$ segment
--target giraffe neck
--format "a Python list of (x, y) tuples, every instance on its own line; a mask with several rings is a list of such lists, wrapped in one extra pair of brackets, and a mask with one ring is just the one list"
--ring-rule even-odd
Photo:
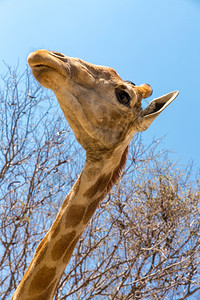
[(94, 213), (100, 202), (113, 185), (119, 175), (121, 166), (125, 164), (127, 149), (127, 145), (114, 150), (113, 153), (98, 159), (94, 162), (87, 160), (81, 173), (75, 184), (65, 199), (57, 216), (55, 221), (46, 235), (38, 246), (28, 269), (25, 274), (12, 299), (15, 300), (40, 300), (53, 299), (54, 292), (63, 273), (72, 255), (75, 246), (81, 235)]

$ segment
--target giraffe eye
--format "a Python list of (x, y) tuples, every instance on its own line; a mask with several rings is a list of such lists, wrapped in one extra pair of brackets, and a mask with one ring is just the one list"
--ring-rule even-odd
[(117, 97), (118, 101), (124, 105), (128, 106), (130, 103), (131, 98), (129, 94), (123, 90), (116, 88), (115, 92)]

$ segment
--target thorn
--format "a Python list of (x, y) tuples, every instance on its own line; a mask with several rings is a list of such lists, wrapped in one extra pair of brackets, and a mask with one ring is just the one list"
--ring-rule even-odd
[(27, 92), (27, 96), (31, 99), (35, 99), (37, 97), (31, 96), (28, 92), (27, 90)]

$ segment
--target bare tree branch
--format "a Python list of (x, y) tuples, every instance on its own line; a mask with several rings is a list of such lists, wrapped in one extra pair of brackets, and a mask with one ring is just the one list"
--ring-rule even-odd
[[(167, 151), (162, 150), (159, 141), (153, 141), (151, 145), (145, 146), (139, 134), (135, 138), (134, 146), (130, 147), (129, 158), (121, 180), (101, 204), (92, 221), (82, 236), (77, 246), (73, 257), (60, 282), (55, 299), (121, 299), (186, 299), (193, 295), (197, 299), (200, 295), (200, 233), (200, 188), (199, 173), (195, 178), (191, 163), (184, 169), (179, 169), (175, 163), (169, 159)], [(36, 247), (51, 225), (65, 196), (75, 181), (82, 167), (83, 162), (82, 155), (69, 130), (55, 99), (51, 94), (40, 87), (32, 78), (28, 70), (21, 74), (17, 74), (17, 70), (8, 67), (8, 73), (0, 78), (0, 137), (1, 141), (0, 156), (0, 299), (9, 299), (16, 288), (31, 259)]]

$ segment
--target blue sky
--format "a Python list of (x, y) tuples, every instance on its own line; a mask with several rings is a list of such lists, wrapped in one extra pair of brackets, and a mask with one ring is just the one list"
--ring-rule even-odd
[[(107, 65), (116, 69), (119, 74), (123, 79), (130, 80), (137, 84), (148, 83), (153, 87), (154, 92), (149, 100), (175, 90), (179, 90), (180, 96), (166, 109), (143, 135), (144, 143), (150, 143), (153, 138), (165, 137), (162, 147), (174, 151), (172, 157), (182, 163), (186, 163), (192, 159), (197, 167), (199, 167), (200, 141), (200, 127), (199, 123), (200, 101), (200, 0), (170, 0), (166, 1), (156, 0), (79, 0), (36, 0), (32, 1), (22, 0), (0, 0), (0, 74), (6, 70), (3, 61), (12, 66), (19, 64), (19, 69), (24, 70), (26, 66), (26, 58), (30, 52), (42, 48), (58, 51), (70, 56), (79, 57), (94, 64)], [(146, 100), (143, 105), (148, 105)]]

